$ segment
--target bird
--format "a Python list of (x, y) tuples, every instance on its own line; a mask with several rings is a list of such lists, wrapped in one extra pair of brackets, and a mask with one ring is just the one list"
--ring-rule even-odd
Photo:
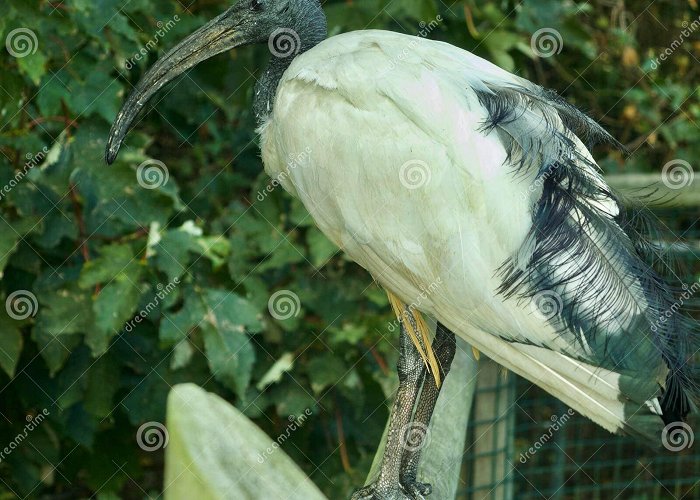
[[(430, 39), (381, 30), (362, 30), (328, 36), (327, 21), (319, 0), (240, 0), (166, 53), (142, 76), (116, 117), (107, 142), (106, 163), (113, 163), (138, 114), (157, 91), (188, 69), (216, 55), (244, 45), (268, 44), (270, 59), (255, 87), (253, 107), (265, 171), (306, 207), (319, 229), (386, 290), (392, 308), (400, 320), (398, 373), (399, 388), (391, 410), (387, 442), (377, 478), (354, 493), (353, 499), (423, 498), (431, 493), (430, 484), (417, 481), (420, 447), (401, 446), (408, 427), (427, 424), (455, 353), (455, 335), (509, 370), (529, 380), (612, 433), (629, 434), (658, 445), (671, 425), (680, 425), (697, 407), (699, 397), (696, 356), (700, 328), (695, 320), (681, 310), (644, 207), (616, 193), (607, 184), (590, 150), (597, 142), (620, 146), (598, 123), (554, 92), (509, 72), (459, 47)], [(426, 317), (436, 320), (435, 331), (428, 329)]]

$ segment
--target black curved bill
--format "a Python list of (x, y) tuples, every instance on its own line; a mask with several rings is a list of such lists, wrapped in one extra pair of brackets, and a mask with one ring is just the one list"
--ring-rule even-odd
[(228, 10), (190, 35), (156, 62), (146, 73), (131, 93), (118, 114), (110, 132), (105, 154), (105, 159), (108, 164), (112, 164), (116, 158), (123, 142), (135, 119), (152, 96), (165, 85), (189, 69), (203, 61), (221, 53), (247, 43), (239, 28), (233, 7)]

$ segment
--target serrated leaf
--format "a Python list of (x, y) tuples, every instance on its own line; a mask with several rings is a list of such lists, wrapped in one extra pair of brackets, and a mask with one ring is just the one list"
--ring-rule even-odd
[(234, 332), (224, 329), (219, 329), (210, 324), (202, 328), (207, 360), (211, 371), (215, 378), (225, 385), (239, 394), (243, 394), (250, 383), (252, 369), (255, 359), (255, 352), (247, 335), (239, 332)]
[(261, 318), (261, 314), (255, 306), (245, 299), (234, 293), (224, 290), (206, 289), (203, 297), (208, 310), (208, 320), (218, 329), (242, 334), (247, 331), (252, 332), (256, 332), (262, 330)]
[(128, 245), (109, 245), (101, 248), (99, 257), (88, 262), (84, 265), (78, 282), (81, 288), (88, 289), (102, 283), (107, 283), (121, 276), (128, 276), (134, 272), (139, 265), (135, 263), (133, 249)]
[(89, 293), (78, 289), (73, 285), (49, 292), (45, 291), (39, 295), (39, 311), (37, 317), (37, 328), (44, 333), (54, 336), (88, 332), (94, 329), (94, 324), (92, 310), (92, 301)]
[(184, 306), (175, 312), (166, 312), (160, 322), (159, 337), (162, 346), (169, 347), (181, 343), (187, 336), (190, 330), (198, 326), (206, 319), (207, 311), (201, 297), (195, 293), (193, 289), (189, 288), (184, 291)]
[(94, 302), (93, 309), (96, 321), (95, 328), (86, 333), (86, 343), (92, 350), (94, 356), (98, 356), (106, 351), (112, 338), (117, 335), (127, 321), (133, 317), (137, 310), (141, 293), (138, 283), (140, 277), (137, 275), (128, 277), (120, 277), (104, 287)]
[(20, 72), (28, 76), (35, 85), (39, 85), (42, 77), (46, 72), (47, 57), (38, 49), (36, 52), (17, 59)]

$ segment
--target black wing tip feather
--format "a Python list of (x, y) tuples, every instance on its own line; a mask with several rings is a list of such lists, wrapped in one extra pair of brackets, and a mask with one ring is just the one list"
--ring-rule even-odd
[[(602, 351), (596, 361), (617, 369), (645, 369), (663, 361), (670, 368), (660, 399), (664, 421), (672, 422), (684, 419), (700, 400), (700, 375), (691, 355), (700, 348), (700, 327), (697, 322), (675, 309), (676, 297), (667, 276), (673, 275), (670, 259), (656, 245), (662, 230), (645, 207), (655, 194), (651, 191), (638, 198), (620, 195), (583, 171), (582, 165), (597, 169), (596, 165), (579, 153), (572, 139), (552, 125), (551, 120), (557, 116), (569, 131), (590, 143), (610, 143), (625, 152), (624, 147), (592, 119), (567, 102), (555, 92), (540, 88), (509, 87), (476, 94), (489, 115), (481, 130), (504, 130), (512, 139), (504, 142), (508, 150), (508, 162), (517, 157), (516, 169), (538, 168), (537, 180), (542, 182), (542, 195), (533, 208), (533, 228), (524, 245), (535, 240), (534, 251), (525, 269), (512, 258), (497, 270), (502, 280), (498, 292), (504, 296), (528, 299), (545, 290), (560, 290), (567, 285), (580, 285), (583, 272), (559, 276), (550, 262), (562, 262), (566, 255), (583, 263), (582, 267), (596, 266), (594, 274), (585, 276), (590, 285), (612, 293), (597, 298), (597, 307), (584, 307), (591, 298), (574, 286), (573, 296), (564, 297), (565, 304), (558, 319), (563, 323), (562, 334), (575, 335), (573, 341), (583, 342), (580, 332), (584, 332), (587, 342), (595, 344), (597, 335), (606, 331), (611, 325), (600, 313), (611, 309), (623, 311), (637, 305), (624, 287), (630, 282), (616, 275), (621, 272), (616, 266), (642, 283), (644, 297), (648, 303), (643, 316), (645, 336), (650, 336), (655, 348), (646, 353), (648, 360), (640, 360), (640, 356), (615, 355), (609, 345), (610, 335), (604, 335)], [(547, 137), (516, 122), (536, 107), (543, 119)], [(601, 200), (615, 202), (620, 213), (615, 216), (605, 213), (599, 204)], [(659, 319), (673, 308), (674, 318), (659, 325)], [(602, 242), (609, 255), (595, 255), (595, 249)], [(599, 235), (596, 240), (586, 230), (592, 228)], [(641, 332), (623, 332), (635, 335), (634, 342)], [(551, 156), (545, 159), (547, 147)]]

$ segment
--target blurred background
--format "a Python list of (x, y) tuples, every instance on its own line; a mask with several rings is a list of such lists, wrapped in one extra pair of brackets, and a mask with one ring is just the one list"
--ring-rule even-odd
[[(226, 398), (272, 436), (283, 434), (291, 418), (310, 414), (282, 447), (330, 498), (343, 498), (364, 481), (386, 420), (395, 379), (397, 329), (384, 294), (363, 270), (346, 259), (315, 227), (302, 206), (269, 181), (262, 170), (251, 111), (252, 85), (268, 57), (267, 47), (244, 48), (216, 57), (190, 72), (156, 97), (157, 108), (141, 119), (115, 166), (104, 166), (103, 149), (111, 123), (130, 88), (161, 53), (232, 4), (220, 0), (3, 0), (0, 21), (0, 272), (0, 430), (0, 498), (157, 498), (162, 490), (163, 449), (144, 442), (147, 430), (165, 423), (165, 400), (172, 384), (191, 381)], [(620, 186), (639, 187), (659, 178), (681, 200), (671, 208), (655, 208), (657, 218), (672, 231), (667, 247), (682, 264), (682, 282), (698, 282), (700, 245), (698, 180), (692, 179), (700, 157), (700, 8), (695, 0), (575, 1), (329, 0), (324, 2), (331, 34), (366, 28), (387, 29), (446, 41), (473, 52), (510, 71), (554, 89), (600, 122), (632, 152), (628, 157), (604, 147), (594, 151), (602, 167)], [(661, 454), (609, 436), (576, 414), (550, 430), (568, 409), (525, 382), (483, 361), (471, 439), (465, 450), (462, 498), (700, 498), (700, 455), (692, 447)], [(546, 432), (551, 435), (532, 455), (527, 452)]]

